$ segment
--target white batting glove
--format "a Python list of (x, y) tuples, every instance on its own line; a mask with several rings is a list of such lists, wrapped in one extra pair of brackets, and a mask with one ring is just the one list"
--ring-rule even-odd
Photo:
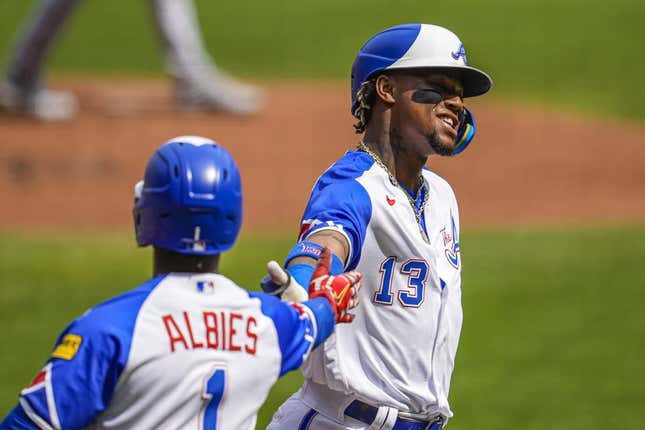
[(298, 283), (282, 266), (275, 261), (269, 261), (267, 264), (267, 274), (261, 282), (261, 286), (264, 292), (274, 295), (281, 296), (282, 301), (299, 303), (308, 300), (309, 296), (305, 288)]

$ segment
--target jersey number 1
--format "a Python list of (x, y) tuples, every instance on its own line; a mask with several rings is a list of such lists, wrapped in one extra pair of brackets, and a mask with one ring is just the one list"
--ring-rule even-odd
[(205, 382), (202, 393), (202, 398), (208, 402), (203, 410), (202, 430), (215, 430), (217, 427), (218, 409), (223, 396), (226, 385), (225, 370), (218, 367)]

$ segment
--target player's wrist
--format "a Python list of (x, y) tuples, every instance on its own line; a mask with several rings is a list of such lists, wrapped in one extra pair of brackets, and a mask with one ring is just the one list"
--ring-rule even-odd
[(308, 285), (312, 277), (314, 270), (314, 266), (310, 264), (304, 263), (298, 263), (290, 266), (285, 269), (289, 274), (303, 289), (307, 290), (306, 286)]

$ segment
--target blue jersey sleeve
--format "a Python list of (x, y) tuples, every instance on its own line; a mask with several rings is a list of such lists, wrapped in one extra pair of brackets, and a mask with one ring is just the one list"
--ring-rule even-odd
[[(136, 289), (117, 297), (96, 307), (70, 324), (59, 337), (49, 359), (28, 387), (22, 390), (20, 397), (20, 407), (29, 420), (42, 428), (54, 428), (77, 429), (85, 427), (109, 404), (118, 380), (127, 362), (136, 317), (141, 306), (148, 294), (162, 278), (156, 278)], [(23, 415), (17, 413), (7, 417), (7, 426), (12, 419), (14, 423), (24, 419)]]
[(312, 192), (301, 223), (301, 232), (299, 240), (304, 240), (315, 232), (326, 229), (336, 230), (346, 237), (350, 245), (350, 254), (345, 267), (348, 271), (354, 269), (358, 263), (365, 236), (366, 229), (371, 217), (372, 208), (370, 198), (367, 192), (360, 183), (353, 179), (347, 179), (339, 181), (331, 181), (323, 175), (319, 180)]
[(49, 427), (74, 429), (84, 427), (99, 413), (106, 407), (109, 402), (118, 378), (125, 364), (128, 347), (123, 344), (118, 334), (93, 330), (83, 317), (69, 326), (60, 337), (49, 360), (30, 385), (21, 392), (20, 403), (26, 414), (36, 423), (45, 422)]
[(17, 405), (3, 420), (0, 424), (0, 430), (37, 430), (41, 428), (32, 421), (26, 414), (21, 406)]
[(262, 312), (273, 321), (276, 329), (281, 356), (281, 363), (280, 376), (292, 370), (299, 368), (311, 350), (326, 339), (333, 332), (334, 324), (334, 316), (331, 306), (325, 298), (314, 299), (297, 304), (284, 303), (274, 296), (261, 293), (249, 293), (250, 296), (260, 299)]

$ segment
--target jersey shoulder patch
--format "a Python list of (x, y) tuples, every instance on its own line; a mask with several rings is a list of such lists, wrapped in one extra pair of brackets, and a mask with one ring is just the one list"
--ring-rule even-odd
[(59, 358), (67, 360), (71, 360), (76, 354), (83, 340), (81, 336), (73, 334), (65, 334), (62, 339), (58, 345), (54, 350), (51, 355), (51, 356), (55, 358)]

